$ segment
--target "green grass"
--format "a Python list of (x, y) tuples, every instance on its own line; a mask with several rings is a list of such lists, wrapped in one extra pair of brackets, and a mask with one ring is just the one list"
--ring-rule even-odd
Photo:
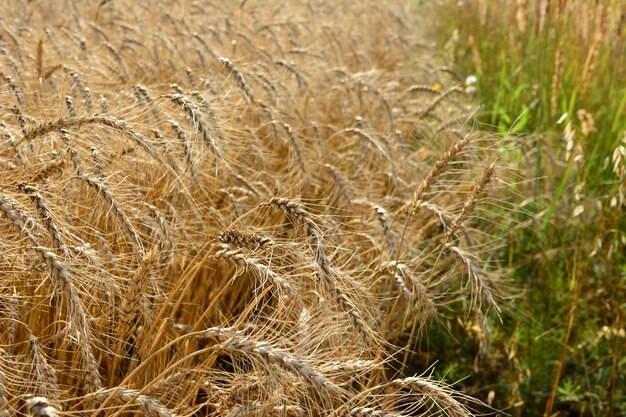
[[(509, 237), (508, 261), (522, 296), (509, 310), (501, 331), (494, 334), (491, 344), (493, 357), (467, 361), (467, 357), (476, 357), (476, 352), (462, 342), (463, 328), (447, 330), (461, 340), (456, 347), (447, 346), (436, 354), (458, 376), (477, 372), (482, 375), (480, 382), (466, 380), (468, 388), (488, 395), (484, 387), (494, 387), (494, 405), (505, 407), (514, 415), (542, 415), (546, 409), (566, 415), (625, 415), (626, 361), (623, 356), (626, 303), (626, 261), (623, 253), (626, 240), (626, 217), (618, 196), (624, 193), (624, 178), (613, 171), (612, 154), (626, 136), (626, 37), (623, 21), (626, 15), (626, 3), (619, 1), (589, 2), (585, 1), (551, 2), (542, 28), (536, 18), (537, 2), (532, 0), (519, 12), (514, 1), (483, 1), (469, 2), (446, 1), (424, 5), (426, 13), (435, 13), (431, 31), (442, 53), (442, 62), (464, 76), (477, 75), (476, 101), (482, 106), (477, 116), (480, 128), (505, 136), (518, 135), (522, 144), (531, 150), (518, 166), (536, 180), (515, 190), (533, 200), (518, 213), (518, 221), (529, 225), (516, 231)], [(564, 130), (568, 124), (574, 130), (572, 156), (567, 156)], [(593, 130), (584, 133), (584, 119), (587, 112), (593, 119)], [(519, 15), (523, 11), (527, 27), (521, 30)], [(556, 401), (554, 407), (547, 406), (553, 389)], [(511, 165), (519, 161), (519, 154), (511, 153)], [(561, 54), (560, 72), (556, 66), (558, 50)], [(553, 88), (555, 76), (559, 79), (558, 89)], [(567, 337), (570, 318), (572, 335)], [(560, 13), (558, 3), (567, 7)]]

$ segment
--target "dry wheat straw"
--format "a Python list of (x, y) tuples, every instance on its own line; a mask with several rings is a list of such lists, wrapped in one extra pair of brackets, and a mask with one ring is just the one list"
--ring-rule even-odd
[(156, 219), (165, 239), (168, 243), (170, 251), (175, 251), (177, 247), (173, 232), (172, 231), (169, 224), (161, 212), (156, 206), (146, 203), (148, 207), (153, 214)]
[(73, 98), (70, 96), (66, 96), (65, 99), (65, 103), (70, 117), (76, 118), (77, 116), (77, 112), (74, 103)]
[(461, 93), (465, 90), (458, 86), (454, 86), (444, 92), (440, 95), (434, 100), (423, 110), (419, 112), (420, 117), (424, 118), (432, 114), (433, 111), (447, 98), (453, 93)]
[(70, 76), (78, 88), (82, 95), (85, 107), (88, 112), (91, 112), (93, 107), (92, 100), (91, 90), (87, 87), (85, 85), (82, 81), (79, 76), (76, 72), (71, 72)]
[(350, 194), (348, 183), (344, 177), (341, 174), (333, 165), (329, 164), (323, 164), (332, 174), (335, 182), (341, 194), (348, 204), (350, 204), (352, 200)]
[(21, 88), (18, 86), (14, 79), (10, 76), (6, 76), (5, 79), (11, 91), (12, 91), (16, 98), (20, 107), (24, 109), (27, 108), (27, 107), (24, 95)]
[(374, 204), (372, 207), (376, 215), (376, 217), (384, 232), (388, 247), (389, 252), (392, 258), (395, 252), (396, 244), (395, 239), (391, 225), (391, 222), (387, 212), (383, 207)]
[(118, 329), (119, 340), (128, 340), (129, 333), (134, 331), (141, 322), (140, 318), (145, 318), (149, 309), (147, 299), (150, 277), (153, 271), (155, 265), (158, 261), (159, 257), (158, 251), (153, 248), (145, 254), (137, 268), (133, 273), (128, 290), (126, 292), (127, 297), (124, 299), (120, 309), (120, 321)]
[(38, 245), (39, 243), (36, 237), (39, 230), (39, 226), (35, 219), (28, 215), (24, 209), (15, 201), (4, 196), (0, 195), (0, 209), (11, 221), (18, 229), (20, 233), (34, 244)]
[(222, 144), (225, 140), (223, 130), (216, 112), (208, 101), (199, 91), (191, 91), (190, 95), (200, 103), (200, 108), (208, 115), (210, 120), (213, 124), (218, 139)]
[(296, 67), (293, 61), (277, 60), (275, 63), (291, 72), (295, 77), (297, 81), (298, 87), (301, 94), (308, 88), (308, 84)]
[(101, 113), (106, 115), (109, 111), (108, 107), (108, 103), (106, 97), (103, 95), (101, 95), (100, 98), (100, 111)]
[(100, 153), (97, 147), (95, 146), (91, 146), (90, 149), (94, 165), (94, 168), (96, 172), (96, 176), (101, 179), (103, 179), (105, 175), (104, 171), (105, 163), (103, 159), (101, 158)]
[(297, 158), (302, 172), (305, 176), (307, 172), (305, 160), (300, 140), (290, 125), (286, 123), (281, 123), (287, 133), (290, 141), (296, 151)]

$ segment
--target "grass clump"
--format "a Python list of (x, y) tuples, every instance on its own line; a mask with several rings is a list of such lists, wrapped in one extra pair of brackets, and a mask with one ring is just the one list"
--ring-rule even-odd
[(451, 71), (467, 75), (466, 90), (474, 94), (481, 106), (475, 117), (482, 128), (503, 135), (518, 134), (520, 146), (507, 154), (509, 161), (522, 160), (522, 168), (534, 182), (520, 185), (517, 189), (527, 198), (518, 220), (529, 227), (512, 233), (507, 258), (524, 290), (521, 312), (507, 323), (508, 331), (500, 335), (501, 354), (508, 359), (507, 373), (499, 369), (485, 370), (485, 377), (491, 382), (497, 374), (498, 384), (492, 390), (503, 404), (513, 405), (516, 413), (524, 414), (532, 410), (589, 415), (617, 415), (624, 412), (624, 364), (623, 359), (626, 262), (623, 254), (626, 244), (624, 155), (626, 151), (626, 30), (626, 5), (621, 1), (480, 0), (471, 2), (444, 1), (425, 6), (438, 17), (434, 32), (443, 62)]

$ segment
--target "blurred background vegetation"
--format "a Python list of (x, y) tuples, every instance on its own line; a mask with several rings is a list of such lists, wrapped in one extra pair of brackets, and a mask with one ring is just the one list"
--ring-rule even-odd
[(521, 202), (517, 213), (519, 225), (506, 238), (510, 246), (503, 253), (521, 296), (504, 308), (503, 323), (493, 323), (488, 355), (475, 344), (466, 343), (469, 336), (478, 341), (477, 328), (471, 321), (458, 320), (458, 326), (441, 326), (430, 333), (424, 363), (430, 355), (439, 360), (438, 369), (451, 380), (456, 379), (466, 392), (514, 415), (615, 416), (626, 415), (626, 265), (624, 251), (626, 244), (625, 192), (626, 183), (626, 0), (446, 0), (421, 3), (421, 11), (428, 17), (429, 33), (441, 55), (441, 63), (460, 75), (477, 77), (475, 96), (480, 107), (477, 116), (478, 128), (507, 137), (519, 136), (518, 152), (509, 152), (512, 166), (521, 159), (521, 168), (535, 180), (517, 185)]

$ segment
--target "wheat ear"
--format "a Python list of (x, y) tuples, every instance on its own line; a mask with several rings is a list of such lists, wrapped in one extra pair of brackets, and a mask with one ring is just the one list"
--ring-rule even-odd
[(166, 96), (175, 103), (181, 106), (198, 128), (204, 140), (215, 153), (218, 157), (222, 157), (221, 152), (216, 143), (198, 107), (186, 96), (182, 94), (173, 94)]
[(223, 259), (234, 264), (248, 268), (255, 272), (260, 278), (269, 278), (272, 282), (276, 284), (279, 289), (288, 294), (295, 295), (295, 292), (290, 283), (268, 266), (253, 258), (248, 256), (238, 249), (233, 249), (227, 245), (222, 245), (220, 249), (212, 256), (216, 259)]
[(103, 389), (89, 394), (84, 398), (88, 401), (97, 401), (102, 403), (111, 398), (119, 402), (126, 404), (136, 404), (142, 408), (146, 416), (169, 417), (176, 417), (176, 414), (163, 405), (157, 400), (145, 395), (140, 395), (139, 391), (122, 387), (117, 387), (113, 388)]
[(66, 254), (68, 251), (67, 247), (62, 237), (60, 230), (53, 219), (51, 212), (40, 193), (35, 186), (24, 184), (19, 184), (18, 187), (21, 191), (28, 195), (40, 216), (46, 229), (51, 237), (55, 246), (61, 253)]
[[(5, 373), (0, 369), (0, 417), (10, 417), (11, 415), (8, 407), (8, 403), (6, 395), (6, 386), (5, 388), (6, 377)], [(4, 362), (7, 353), (4, 349), (0, 348), (0, 361)]]
[(340, 411), (334, 415), (338, 417), (408, 417), (401, 414), (368, 407), (355, 407), (353, 408), (345, 408)]
[(57, 398), (60, 392), (58, 384), (58, 380), (54, 369), (48, 362), (42, 351), (38, 338), (28, 329), (29, 335), (28, 346), (32, 361), (32, 365), (34, 374), (34, 378), (36, 382), (35, 386), (45, 395)]
[(134, 226), (125, 211), (121, 206), (111, 190), (103, 182), (96, 178), (85, 174), (78, 176), (81, 179), (97, 192), (97, 195), (104, 199), (113, 211), (116, 216), (120, 221), (126, 230), (130, 238), (138, 253), (138, 259), (143, 258), (145, 252), (140, 238)]
[(483, 300), (491, 307), (495, 308), (498, 313), (500, 313), (500, 309), (496, 303), (491, 293), (491, 291), (484, 279), (479, 268), (475, 264), (471, 258), (470, 254), (456, 246), (449, 244), (446, 244), (446, 248), (466, 266), (469, 275), (473, 280), (478, 293), (482, 300)]
[(253, 232), (248, 232), (237, 229), (231, 229), (220, 233), (219, 238), (220, 241), (227, 244), (232, 244), (238, 247), (254, 250), (261, 248), (274, 246), (275, 242), (271, 239), (267, 237), (261, 236)]
[(25, 405), (28, 412), (32, 417), (60, 417), (60, 412), (58, 408), (50, 404), (48, 399), (44, 397), (32, 397), (26, 401)]
[(453, 159), (461, 153), (464, 148), (468, 145), (471, 140), (471, 135), (468, 134), (456, 143), (453, 147), (448, 150), (438, 159), (425, 178), (421, 181), (408, 204), (400, 208), (396, 213), (396, 215), (408, 209), (412, 211), (418, 207), (425, 194), (430, 188), (435, 181)]
[(107, 127), (124, 134), (129, 137), (142, 147), (150, 156), (159, 161), (162, 162), (160, 157), (149, 144), (146, 138), (139, 133), (127, 126), (124, 121), (108, 115), (93, 115), (91, 116), (75, 117), (63, 118), (55, 120), (43, 122), (26, 131), (22, 138), (16, 142), (16, 146), (25, 141), (31, 140), (54, 131), (58, 131), (62, 129), (75, 128), (90, 124), (97, 124)]
[(232, 62), (229, 58), (223, 57), (219, 57), (218, 59), (228, 70), (235, 78), (237, 85), (242, 92), (245, 98), (251, 103), (257, 102), (250, 86), (246, 81), (243, 75), (240, 71)]
[(473, 187), (468, 198), (466, 200), (460, 213), (456, 217), (452, 223), (448, 231), (448, 237), (455, 233), (457, 229), (461, 226), (463, 222), (478, 202), (478, 198), (486, 186), (490, 181), (494, 175), (495, 171), (495, 164), (492, 164), (484, 170), (482, 175), (476, 182)]
[(390, 381), (386, 386), (408, 389), (414, 392), (422, 394), (438, 403), (442, 409), (442, 412), (451, 417), (471, 417), (471, 413), (458, 401), (451, 395), (446, 387), (426, 378), (420, 377), (409, 377)]
[(198, 181), (198, 175), (195, 166), (188, 136), (186, 134), (180, 126), (176, 121), (170, 119), (168, 122), (172, 128), (175, 133), (177, 137), (181, 142), (183, 146), (185, 157), (186, 163), (190, 170), (193, 179)]
[(82, 358), (82, 364), (87, 374), (87, 378), (84, 383), (85, 388), (88, 392), (94, 390), (100, 389), (102, 384), (97, 362), (93, 354), (91, 346), (91, 332), (88, 319), (82, 303), (73, 284), (70, 273), (66, 266), (58, 259), (56, 255), (47, 248), (39, 246), (31, 248), (39, 253), (44, 262), (49, 268), (55, 284), (65, 292), (69, 306), (70, 324), (78, 337), (77, 341)]
[(321, 392), (339, 393), (341, 391), (339, 387), (309, 365), (291, 354), (285, 350), (273, 347), (267, 342), (258, 341), (231, 328), (226, 328), (212, 327), (203, 331), (204, 335), (212, 336), (222, 343), (217, 348), (227, 351), (241, 352), (258, 358), (267, 364), (292, 373), (298, 376), (309, 383), (313, 386), (321, 389)]
[(326, 253), (326, 249), (322, 238), (322, 234), (318, 227), (301, 204), (286, 198), (279, 197), (275, 197), (266, 202), (259, 205), (272, 207), (286, 214), (289, 220), (295, 225), (301, 225), (306, 236), (312, 238), (315, 244), (315, 260), (321, 273), (322, 281), (335, 298), (339, 305), (348, 316), (355, 327), (361, 334), (365, 342), (370, 344), (373, 340), (372, 331), (353, 302), (338, 286), (336, 282), (336, 273), (331, 266), (331, 262)]

